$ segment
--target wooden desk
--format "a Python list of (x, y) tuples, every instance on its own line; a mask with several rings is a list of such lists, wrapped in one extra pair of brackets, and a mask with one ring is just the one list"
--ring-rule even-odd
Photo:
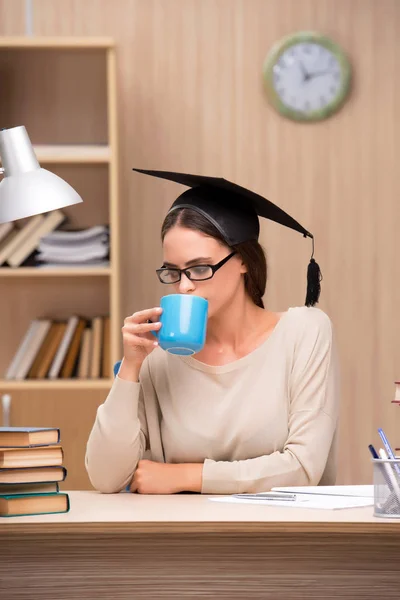
[(70, 492), (71, 512), (65, 515), (4, 519), (0, 521), (0, 597), (5, 600), (120, 599), (194, 598), (253, 598), (281, 600), (338, 599), (386, 600), (400, 597), (400, 521), (373, 518), (371, 508), (329, 511), (215, 503), (200, 495), (144, 496), (127, 494), (101, 495), (94, 492)]

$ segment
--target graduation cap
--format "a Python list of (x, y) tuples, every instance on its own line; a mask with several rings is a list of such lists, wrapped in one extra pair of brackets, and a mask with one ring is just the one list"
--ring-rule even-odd
[(189, 208), (201, 214), (216, 227), (229, 247), (233, 247), (248, 240), (258, 240), (260, 229), (258, 216), (266, 218), (299, 232), (305, 237), (311, 238), (313, 243), (313, 249), (307, 273), (307, 283), (306, 306), (313, 306), (319, 301), (321, 273), (318, 265), (313, 257), (314, 251), (314, 236), (289, 215), (269, 200), (241, 186), (221, 178), (153, 170), (133, 169), (134, 171), (185, 185), (189, 188), (176, 199), (168, 212), (183, 208)]

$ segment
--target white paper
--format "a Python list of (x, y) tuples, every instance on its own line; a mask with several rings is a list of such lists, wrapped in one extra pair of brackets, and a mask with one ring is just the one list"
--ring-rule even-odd
[(325, 495), (296, 494), (296, 500), (292, 501), (273, 500), (264, 498), (256, 499), (248, 499), (236, 498), (232, 496), (210, 497), (209, 500), (217, 502), (221, 502), (239, 504), (245, 504), (260, 505), (274, 507), (301, 508), (322, 509), (340, 509), (373, 506), (373, 499), (362, 497), (347, 496)]
[(373, 485), (337, 485), (333, 486), (312, 486), (278, 487), (272, 488), (272, 491), (278, 492), (286, 492), (298, 494), (297, 493), (318, 495), (341, 496), (349, 496), (370, 498), (374, 499), (374, 489)]

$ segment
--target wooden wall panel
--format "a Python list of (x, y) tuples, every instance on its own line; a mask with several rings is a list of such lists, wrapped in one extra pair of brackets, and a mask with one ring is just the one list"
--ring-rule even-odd
[[(372, 479), (367, 444), (377, 440), (376, 428), (383, 425), (394, 444), (400, 445), (400, 410), (391, 404), (394, 379), (400, 377), (400, 363), (398, 309), (400, 305), (399, 256), (396, 234), (400, 217), (400, 181), (395, 161), (399, 151), (400, 121), (397, 116), (400, 93), (400, 53), (397, 46), (400, 33), (400, 3), (396, 0), (172, 0), (33, 0), (35, 35), (111, 35), (117, 40), (118, 90), (121, 166), (121, 224), (123, 291), (123, 315), (157, 303), (161, 290), (153, 272), (162, 259), (158, 233), (165, 211), (180, 188), (131, 173), (132, 166), (222, 175), (266, 195), (293, 214), (316, 237), (316, 255), (324, 275), (321, 306), (334, 321), (342, 367), (342, 408), (339, 482), (366, 482)], [(320, 124), (295, 124), (278, 116), (266, 101), (262, 85), (262, 63), (270, 47), (280, 36), (302, 29), (312, 29), (330, 35), (346, 49), (355, 68), (352, 97), (339, 114)], [(304, 303), (306, 269), (311, 250), (310, 242), (273, 224), (263, 224), (261, 237), (269, 256), (270, 280), (266, 297), (268, 306), (277, 310)], [(0, 33), (10, 33), (11, 13), (19, 11), (14, 0), (0, 2), (0, 16), (7, 9), (7, 23), (0, 21)]]
[(25, 15), (25, 0), (0, 0), (0, 35), (24, 35), (26, 30)]

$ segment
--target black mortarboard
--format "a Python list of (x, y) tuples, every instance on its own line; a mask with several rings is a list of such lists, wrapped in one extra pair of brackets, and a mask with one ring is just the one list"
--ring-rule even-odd
[(319, 301), (321, 275), (319, 267), (313, 258), (314, 248), (314, 236), (304, 228), (300, 224), (284, 211), (267, 199), (245, 188), (221, 178), (152, 170), (132, 169), (135, 171), (155, 177), (172, 181), (190, 187), (173, 202), (169, 212), (181, 208), (190, 208), (200, 213), (214, 225), (227, 243), (231, 247), (249, 240), (258, 240), (260, 230), (258, 216), (263, 217), (300, 232), (305, 237), (310, 237), (313, 241), (313, 253), (308, 267), (306, 305), (311, 307)]

